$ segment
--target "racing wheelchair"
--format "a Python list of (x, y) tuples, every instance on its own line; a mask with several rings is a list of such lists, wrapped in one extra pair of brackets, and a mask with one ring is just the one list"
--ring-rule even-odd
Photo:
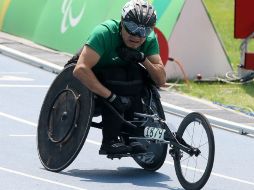
[[(142, 94), (143, 113), (134, 113), (134, 117), (133, 121), (127, 121), (112, 107), (113, 112), (118, 115), (126, 126), (137, 128), (142, 126), (144, 129), (143, 135), (134, 135), (123, 132), (122, 135), (123, 142), (127, 134), (129, 138), (139, 142), (146, 146), (147, 150), (145, 153), (131, 154), (111, 154), (106, 156), (112, 159), (126, 157), (132, 157), (138, 165), (147, 170), (154, 171), (158, 170), (163, 164), (166, 158), (169, 146), (169, 154), (172, 156), (177, 177), (182, 186), (186, 189), (201, 189), (207, 182), (211, 173), (214, 161), (215, 147), (213, 132), (209, 123), (205, 116), (199, 113), (195, 112), (189, 114), (184, 118), (176, 132), (172, 132), (166, 124), (164, 112), (160, 100), (160, 96), (155, 86), (151, 85), (146, 88)], [(92, 120), (99, 115), (99, 107), (96, 106), (96, 96), (77, 80), (72, 74), (75, 64), (70, 64), (56, 77), (49, 89), (43, 102), (39, 118), (37, 133), (37, 147), (40, 160), (43, 166), (49, 171), (58, 172), (69, 166), (77, 156), (86, 140), (90, 127), (102, 128), (100, 124)]]

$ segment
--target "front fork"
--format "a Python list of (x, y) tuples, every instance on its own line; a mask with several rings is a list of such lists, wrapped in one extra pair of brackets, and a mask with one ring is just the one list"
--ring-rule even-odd
[(175, 137), (175, 139), (170, 141), (170, 145), (171, 149), (169, 150), (169, 154), (175, 159), (181, 159), (183, 155), (183, 154), (180, 150), (184, 151), (185, 152), (191, 156), (195, 155), (197, 158), (201, 152), (198, 148), (194, 148), (194, 147), (186, 143), (182, 137), (179, 137), (176, 133), (172, 135), (176, 136)]

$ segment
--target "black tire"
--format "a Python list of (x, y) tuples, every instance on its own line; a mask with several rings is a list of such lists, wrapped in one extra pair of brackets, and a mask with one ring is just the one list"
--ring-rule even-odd
[[(215, 145), (213, 132), (209, 123), (205, 116), (196, 112), (194, 112), (189, 114), (185, 117), (181, 123), (177, 132), (177, 136), (183, 139), (187, 144), (199, 149), (202, 152), (197, 156), (191, 156), (184, 152), (180, 150), (176, 150), (177, 154), (176, 158), (174, 158), (175, 171), (179, 181), (184, 188), (190, 190), (199, 190), (205, 185), (209, 178), (213, 167), (215, 151)], [(195, 159), (194, 168), (189, 165)], [(201, 164), (205, 168), (197, 168), (197, 164)], [(198, 134), (197, 138), (193, 137), (195, 132), (197, 136)], [(187, 161), (187, 166), (183, 164)], [(198, 158), (202, 160), (197, 161)], [(190, 126), (191, 130), (188, 130)], [(198, 132), (202, 132), (202, 134), (198, 133)], [(209, 150), (205, 150), (206, 147)], [(194, 134), (189, 134), (192, 132)], [(187, 158), (184, 157), (187, 156)]]
[[(51, 85), (45, 97), (40, 113), (37, 131), (37, 148), (39, 157), (42, 164), (49, 171), (59, 172), (69, 166), (74, 160), (80, 151), (85, 141), (89, 131), (94, 108), (94, 103), (93, 94), (83, 85), (79, 81), (73, 77), (72, 73), (75, 65), (68, 65), (55, 79)], [(66, 114), (62, 108), (66, 106), (69, 108)]]
[[(167, 144), (158, 144), (149, 142), (145, 140), (137, 140), (141, 143), (147, 147), (147, 152), (153, 153), (151, 154), (147, 154), (143, 156), (135, 156), (133, 157), (137, 164), (143, 168), (143, 169), (151, 171), (155, 171), (159, 169), (163, 164), (166, 158), (167, 152)], [(152, 96), (152, 103), (151, 101), (152, 113), (151, 112), (151, 111), (147, 106), (146, 111), (146, 113), (151, 114), (156, 113), (157, 113), (160, 118), (165, 120), (165, 117), (162, 105), (161, 104), (159, 95), (156, 88), (151, 88)], [(143, 99), (148, 106), (149, 104), (149, 99), (150, 95)]]

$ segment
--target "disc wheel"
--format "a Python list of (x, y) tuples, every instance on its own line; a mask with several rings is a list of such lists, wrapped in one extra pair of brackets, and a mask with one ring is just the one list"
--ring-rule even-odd
[(79, 153), (85, 141), (89, 131), (92, 118), (93, 115), (94, 103), (93, 95), (80, 81), (73, 77), (73, 73), (74, 65), (68, 65), (55, 79), (51, 85), (45, 97), (40, 113), (37, 131), (37, 147), (40, 160), (43, 166), (50, 171), (58, 172), (64, 169), (70, 165)]
[(215, 149), (214, 137), (213, 132), (209, 123), (205, 116), (196, 112), (194, 112), (189, 114), (185, 117), (181, 123), (177, 132), (177, 137), (180, 142), (184, 142), (186, 146), (190, 146), (198, 149), (197, 154), (191, 155), (188, 154), (179, 149), (175, 149), (176, 155), (174, 158), (175, 171), (179, 181), (184, 188), (190, 190), (194, 190), (201, 189), (205, 185), (209, 178), (211, 173), (214, 161)]
[(53, 102), (53, 104), (49, 113), (48, 124), (48, 136), (50, 140), (54, 143), (63, 143), (68, 141), (72, 134), (76, 125), (79, 114), (79, 108), (80, 106), (79, 101), (79, 97), (70, 89), (65, 89), (58, 94)]
[[(143, 144), (143, 145), (147, 147), (147, 154), (140, 156), (135, 156), (133, 157), (137, 164), (141, 166), (143, 169), (151, 171), (155, 171), (159, 169), (163, 164), (165, 160), (167, 153), (167, 144), (160, 144), (153, 142), (145, 140), (139, 140), (137, 141)], [(143, 100), (144, 100), (146, 107), (145, 109), (147, 114), (158, 114), (158, 115), (161, 119), (165, 119), (165, 117), (163, 109), (161, 104), (159, 95), (157, 91), (157, 89), (151, 88), (151, 91), (147, 93)], [(152, 96), (152, 99), (149, 98)]]

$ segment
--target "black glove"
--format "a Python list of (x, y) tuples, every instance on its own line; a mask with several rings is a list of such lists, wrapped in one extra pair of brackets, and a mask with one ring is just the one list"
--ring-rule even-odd
[(131, 63), (141, 63), (145, 61), (146, 57), (143, 52), (141, 52), (137, 50), (126, 47), (121, 46), (116, 49), (118, 56), (124, 61)]
[(120, 113), (125, 113), (123, 112), (129, 108), (131, 103), (129, 98), (125, 97), (118, 96), (115, 94), (111, 93), (111, 95), (107, 98), (105, 99)]

